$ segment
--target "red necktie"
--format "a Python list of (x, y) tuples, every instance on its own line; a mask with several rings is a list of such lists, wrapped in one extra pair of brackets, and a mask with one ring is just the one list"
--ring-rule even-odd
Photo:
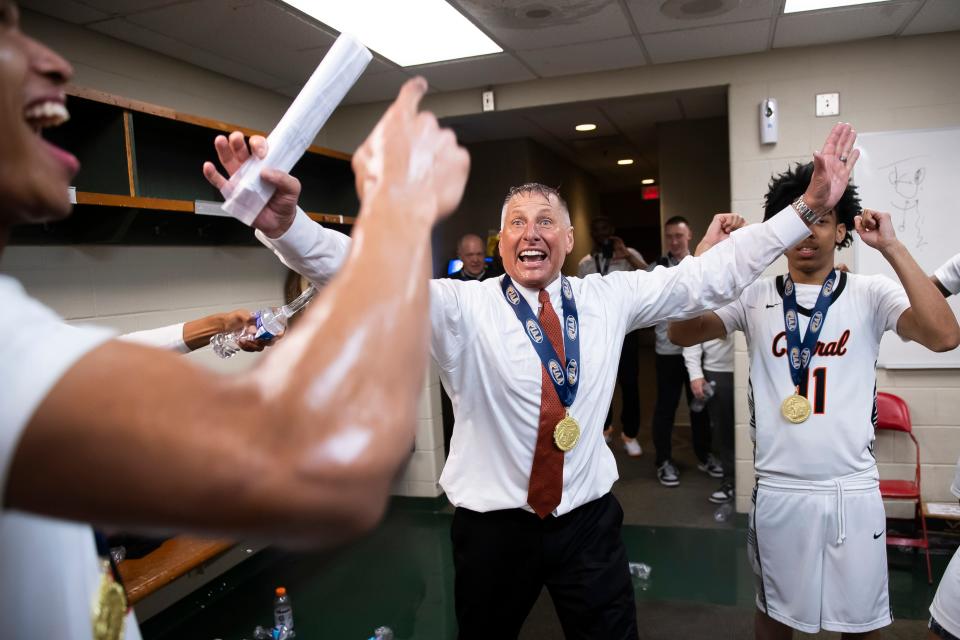
[[(562, 494), (564, 454), (555, 444), (553, 438), (555, 425), (566, 416), (566, 411), (559, 398), (546, 368), (541, 365), (541, 403), (538, 434), (528, 489), (528, 503), (541, 518), (546, 518), (560, 503)], [(538, 298), (541, 306), (539, 321), (560, 359), (561, 367), (564, 367), (565, 359), (563, 340), (559, 320), (553, 308), (547, 290), (541, 290)]]

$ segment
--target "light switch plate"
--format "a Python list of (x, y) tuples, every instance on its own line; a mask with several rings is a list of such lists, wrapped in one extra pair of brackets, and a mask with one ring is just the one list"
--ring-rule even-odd
[(835, 116), (839, 114), (839, 93), (825, 93), (816, 95), (816, 116), (820, 117)]
[(482, 112), (495, 111), (494, 93), (492, 90), (482, 91)]

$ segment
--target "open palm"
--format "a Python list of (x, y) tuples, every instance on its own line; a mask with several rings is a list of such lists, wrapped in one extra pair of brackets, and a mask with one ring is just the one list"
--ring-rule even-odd
[(857, 136), (855, 131), (848, 123), (838, 123), (832, 129), (820, 151), (814, 153), (814, 171), (809, 185), (804, 197), (807, 206), (822, 213), (833, 208), (840, 199), (848, 185), (851, 172), (861, 153), (853, 147)]

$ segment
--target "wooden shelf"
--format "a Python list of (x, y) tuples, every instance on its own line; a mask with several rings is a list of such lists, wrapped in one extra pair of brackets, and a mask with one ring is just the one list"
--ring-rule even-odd
[(221, 540), (208, 540), (183, 536), (178, 536), (165, 541), (156, 549), (142, 558), (125, 560), (118, 565), (130, 605), (134, 604), (179, 577), (201, 566), (232, 547), (234, 543)]
[[(154, 214), (171, 213), (196, 213), (194, 201), (221, 201), (220, 195), (201, 175), (202, 162), (216, 158), (212, 140), (221, 133), (239, 130), (246, 135), (263, 134), (255, 130), (85, 88), (69, 86), (71, 121), (43, 133), (51, 142), (76, 154), (82, 166), (74, 182), (77, 206), (74, 216), (60, 222), (14, 228), (10, 242), (14, 244), (92, 244), (247, 245), (256, 244), (248, 230), (231, 218), (201, 216), (160, 221)], [(349, 154), (312, 145), (290, 172), (302, 183), (301, 206), (319, 223), (352, 226), (359, 208)], [(121, 220), (107, 211), (127, 210)], [(105, 214), (102, 222), (96, 219), (98, 212)]]

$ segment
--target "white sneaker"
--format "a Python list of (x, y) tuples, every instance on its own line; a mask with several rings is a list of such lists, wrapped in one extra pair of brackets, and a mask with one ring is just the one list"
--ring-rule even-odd
[(658, 467), (657, 474), (658, 479), (661, 484), (668, 487), (675, 487), (679, 485), (679, 472), (677, 468), (671, 460), (666, 460)]
[(719, 479), (723, 478), (723, 469), (717, 458), (712, 454), (708, 454), (707, 462), (702, 462), (697, 465), (698, 470), (702, 471), (708, 474), (710, 477)]
[(632, 438), (622, 437), (623, 444), (627, 454), (631, 457), (641, 457), (643, 452), (642, 448), (636, 438)]

